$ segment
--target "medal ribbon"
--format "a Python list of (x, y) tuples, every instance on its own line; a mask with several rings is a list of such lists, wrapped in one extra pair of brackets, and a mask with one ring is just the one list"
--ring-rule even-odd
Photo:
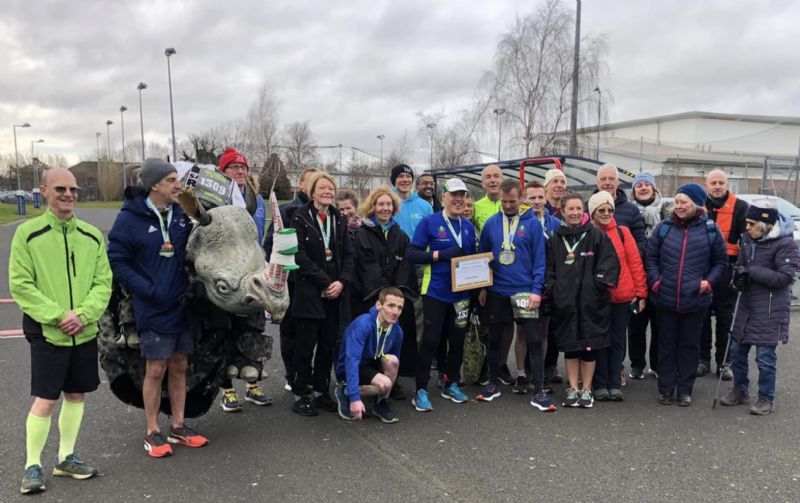
[(388, 336), (392, 328), (392, 325), (389, 326), (383, 334), (384, 336), (383, 343), (381, 344), (382, 327), (378, 318), (376, 316), (377, 335), (376, 351), (374, 357), (374, 361), (385, 355), (384, 351)]
[(330, 250), (331, 220), (332, 219), (330, 215), (326, 215), (325, 223), (324, 224), (317, 213), (316, 219), (320, 227), (325, 249)]
[(519, 222), (519, 216), (509, 217), (505, 214), (503, 220), (503, 238), (502, 249), (508, 251), (515, 249), (513, 242)]
[(567, 249), (567, 255), (572, 254), (574, 254), (574, 252), (580, 243), (584, 238), (587, 232), (583, 232), (585, 233), (582, 233), (579, 239), (571, 246), (563, 236), (562, 235), (562, 240), (564, 244)]
[(168, 208), (166, 227), (162, 215), (161, 211), (156, 207), (148, 196), (145, 201), (148, 208), (150, 208), (156, 215), (158, 219), (162, 236), (163, 242), (166, 243), (170, 243), (169, 228), (171, 224), (173, 212), (171, 204)]
[(452, 236), (456, 243), (459, 248), (463, 248), (462, 243), (462, 237), (461, 232), (463, 228), (460, 215), (458, 218), (459, 222), (459, 231), (457, 234), (450, 222), (450, 220), (444, 212), (442, 212), (443, 218)]

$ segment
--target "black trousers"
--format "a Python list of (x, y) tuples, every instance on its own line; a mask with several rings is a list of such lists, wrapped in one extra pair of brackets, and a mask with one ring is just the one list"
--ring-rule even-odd
[(426, 295), (423, 296), (424, 324), (423, 335), (417, 356), (416, 377), (416, 389), (426, 389), (430, 378), (432, 360), (442, 337), (446, 338), (448, 343), (448, 350), (446, 372), (450, 382), (458, 383), (460, 379), (460, 370), (463, 359), (463, 348), (467, 327), (460, 328), (455, 325), (456, 314), (453, 304), (441, 302)]
[(292, 390), (297, 395), (303, 395), (308, 393), (308, 384), (313, 385), (313, 391), (323, 393), (328, 392), (333, 359), (338, 331), (339, 307), (339, 300), (327, 300), (323, 300), (326, 314), (326, 319), (315, 319), (295, 318), (296, 328), (296, 334), (292, 363)]
[(597, 350), (597, 364), (593, 380), (593, 388), (621, 389), (621, 378), (620, 369), (624, 361), (626, 345), (626, 332), (630, 315), (629, 303), (612, 303), (610, 321), (610, 347)]
[(706, 315), (705, 310), (688, 313), (679, 313), (658, 308), (657, 319), (659, 327), (659, 346), (658, 385), (660, 393), (672, 394), (677, 390), (678, 395), (691, 395), (695, 379), (699, 350), (700, 331)]
[(646, 308), (637, 315), (631, 316), (628, 327), (628, 349), (630, 364), (631, 368), (641, 369), (644, 370), (647, 366), (646, 358), (647, 348), (647, 329), (649, 323), (650, 329), (650, 337), (649, 354), (650, 368), (657, 372), (658, 370), (658, 325), (656, 319), (656, 309), (650, 302), (646, 302)]
[(295, 342), (297, 329), (295, 321), (288, 310), (279, 326), (279, 335), (281, 356), (285, 369), (285, 380), (291, 384), (293, 378), (293, 373), (292, 368), (293, 363)]
[[(717, 366), (722, 366), (727, 340), (727, 336), (732, 323), (736, 296), (736, 292), (727, 285), (714, 289), (712, 302), (704, 321), (701, 332), (699, 361), (711, 362), (712, 334), (712, 317), (715, 317), (714, 342), (715, 351), (714, 358)], [(730, 363), (730, 356), (725, 363)]]
[[(517, 323), (520, 327), (527, 344), (526, 370), (535, 390), (542, 390), (544, 377), (544, 355), (540, 331), (540, 319), (518, 319)], [(509, 325), (499, 324), (489, 325), (489, 332), (487, 354), (488, 370), (491, 383), (498, 384), (498, 372), (504, 363), (501, 351), (502, 339)]]
[[(554, 340), (554, 336), (553, 331), (548, 329), (547, 334), (547, 341), (548, 339), (547, 349), (545, 353), (544, 362), (545, 369), (555, 369), (558, 363), (559, 353), (555, 345)], [(552, 316), (547, 316), (548, 324), (552, 320)]]

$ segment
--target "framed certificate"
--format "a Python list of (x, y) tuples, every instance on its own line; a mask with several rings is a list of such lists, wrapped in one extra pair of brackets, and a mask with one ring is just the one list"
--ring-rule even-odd
[(457, 292), (487, 287), (493, 285), (493, 272), (490, 267), (490, 263), (493, 259), (493, 255), (490, 251), (486, 253), (469, 255), (451, 259), (451, 277), (452, 291)]

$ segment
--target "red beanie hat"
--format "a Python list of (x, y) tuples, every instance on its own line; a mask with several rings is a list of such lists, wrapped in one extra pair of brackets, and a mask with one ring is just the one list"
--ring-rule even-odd
[(228, 166), (233, 163), (239, 163), (249, 167), (248, 161), (242, 154), (238, 152), (232, 147), (227, 147), (220, 158), (219, 166), (219, 170), (224, 173)]

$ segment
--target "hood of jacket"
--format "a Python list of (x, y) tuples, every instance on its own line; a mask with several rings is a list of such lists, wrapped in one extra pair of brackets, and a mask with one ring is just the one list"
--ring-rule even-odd
[(757, 242), (764, 242), (774, 240), (783, 237), (793, 237), (794, 233), (794, 221), (780, 213), (778, 215), (778, 220), (769, 233), (756, 241)]

